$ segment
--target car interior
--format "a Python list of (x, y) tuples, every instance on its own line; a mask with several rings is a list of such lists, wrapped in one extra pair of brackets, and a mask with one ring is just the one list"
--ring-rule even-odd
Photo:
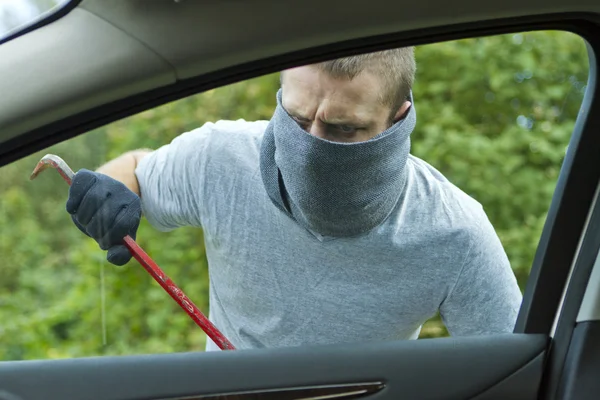
[[(60, 359), (0, 360), (0, 400), (67, 399), (89, 400), (180, 399), (391, 399), (490, 400), (494, 399), (593, 400), (600, 395), (600, 205), (598, 201), (600, 174), (600, 105), (595, 52), (600, 50), (600, 2), (545, 0), (486, 2), (469, 0), (414, 2), (371, 0), (281, 2), (270, 0), (85, 0), (61, 2), (50, 12), (0, 38), (0, 167), (7, 167), (31, 155), (123, 119), (180, 100), (296, 66), (395, 47), (428, 45), (456, 40), (533, 31), (565, 31), (579, 36), (586, 44), (589, 66), (587, 83), (533, 259), (513, 334), (270, 349), (80, 357)], [(9, 188), (1, 188), (0, 196), (8, 196)], [(4, 233), (12, 226), (0, 226)]]

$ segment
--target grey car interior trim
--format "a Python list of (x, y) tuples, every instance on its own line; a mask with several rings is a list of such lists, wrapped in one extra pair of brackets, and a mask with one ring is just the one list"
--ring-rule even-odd
[[(570, 282), (573, 272), (575, 268), (576, 262), (580, 253), (584, 238), (588, 230), (592, 216), (593, 212), (596, 207), (600, 193), (600, 182), (596, 188), (592, 204), (587, 215), (584, 227), (580, 236), (576, 251), (571, 264), (568, 277), (565, 283), (560, 303), (556, 311), (553, 325), (550, 333), (550, 337), (554, 337), (558, 323), (562, 310), (568, 286)], [(598, 256), (596, 259), (598, 263)]]
[[(545, 359), (545, 353), (542, 353), (527, 364), (500, 382), (471, 399), (472, 400), (521, 400), (534, 399), (538, 398), (538, 392), (542, 376)], [(516, 394), (514, 388), (521, 388)]]
[(600, 251), (599, 251), (594, 264), (585, 292), (577, 317), (576, 322), (595, 321), (600, 320)]
[[(461, 400), (470, 399), (501, 383), (545, 352), (549, 340), (543, 335), (506, 334), (472, 337), (429, 339), (414, 341), (395, 341), (323, 346), (308, 346), (288, 348), (166, 354), (119, 357), (104, 357), (6, 362), (0, 363), (0, 389), (28, 400), (51, 399), (111, 400), (155, 399), (216, 394), (225, 392), (289, 388), (310, 385), (324, 385), (378, 381), (385, 383), (387, 387), (375, 396), (380, 399), (410, 399), (441, 398), (448, 400)], [(519, 398), (521, 386), (504, 385), (503, 398)], [(533, 367), (537, 372), (524, 368), (528, 377), (534, 377), (542, 371), (543, 363), (533, 363)], [(535, 400), (531, 397), (523, 400)]]
[(5, 43), (0, 46), (0, 93), (11, 93), (0, 97), (0, 140), (6, 139), (16, 133), (30, 130), (66, 115), (72, 115), (82, 109), (92, 108), (121, 98), (176, 82), (172, 67), (144, 45), (98, 17), (80, 8), (76, 8), (67, 15), (55, 22)]
[(322, 385), (287, 388), (243, 391), (213, 394), (181, 397), (156, 399), (157, 400), (322, 400), (333, 399), (346, 400), (362, 398), (372, 395), (384, 389), (386, 385), (382, 382), (361, 382), (360, 383), (333, 385)]
[[(219, 1), (125, 0), (86, 0), (67, 15), (26, 35), (20, 36), (0, 46), (0, 60), (10, 60), (0, 63), (0, 93), (11, 93), (0, 100), (0, 143), (22, 133), (111, 101), (172, 83), (172, 79), (181, 80), (282, 53), (358, 38), (482, 20), (586, 10), (600, 14), (600, 3), (586, 0), (574, 0), (567, 3), (556, 0), (546, 0), (489, 2), (457, 1), (452, 5), (453, 13), (447, 13), (447, 3), (413, 2), (408, 8), (405, 3), (386, 0), (359, 1), (307, 0), (303, 2), (279, 2), (271, 0), (238, 1), (234, 0)], [(223, 24), (223, 15), (227, 15), (228, 25)], [(279, 34), (273, 34), (274, 24)]]
[(600, 371), (600, 321), (588, 321), (577, 324), (574, 330), (567, 357), (567, 365), (560, 380), (560, 384), (556, 400), (597, 400), (600, 396), (600, 381), (598, 372)]

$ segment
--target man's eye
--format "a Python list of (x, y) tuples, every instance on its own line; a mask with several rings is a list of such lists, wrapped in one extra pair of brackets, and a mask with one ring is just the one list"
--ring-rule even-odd
[(299, 119), (298, 117), (292, 117), (299, 125), (303, 127), (307, 125), (307, 121)]
[(357, 129), (356, 127), (345, 125), (341, 125), (337, 126), (338, 129), (339, 130), (344, 133), (352, 133), (356, 131)]

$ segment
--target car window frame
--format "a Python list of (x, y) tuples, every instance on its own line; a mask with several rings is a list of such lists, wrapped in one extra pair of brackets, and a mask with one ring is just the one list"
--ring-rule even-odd
[(79, 5), (82, 0), (67, 0), (66, 2), (50, 10), (48, 10), (34, 19), (13, 29), (4, 38), (0, 37), (0, 45), (10, 41), (49, 24), (65, 16)]

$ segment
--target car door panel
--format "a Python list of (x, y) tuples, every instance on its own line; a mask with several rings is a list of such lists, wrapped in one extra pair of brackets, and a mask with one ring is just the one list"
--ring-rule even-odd
[(600, 381), (599, 377), (600, 365), (600, 333), (600, 321), (589, 321), (578, 323), (574, 330), (571, 344), (567, 357), (561, 380), (561, 385), (558, 392), (558, 399), (565, 400), (588, 400), (597, 399), (600, 392)]
[(487, 389), (471, 400), (501, 400), (505, 399), (518, 400), (537, 399), (539, 389), (545, 360), (546, 360), (546, 352), (541, 353), (524, 366), (513, 373)]
[[(544, 335), (505, 334), (487, 336), (373, 343), (302, 347), (278, 349), (242, 350), (219, 352), (82, 358), (57, 360), (0, 362), (0, 389), (24, 400), (48, 399), (111, 400), (202, 398), (214, 398), (200, 395), (234, 395), (238, 397), (216, 397), (221, 398), (274, 398), (270, 397), (239, 397), (243, 394), (257, 396), (273, 395), (273, 391), (306, 388), (313, 390), (309, 397), (301, 392), (294, 397), (284, 397), (285, 392), (275, 398), (343, 398), (340, 394), (361, 390), (351, 387), (341, 387), (337, 397), (317, 397), (327, 395), (332, 396), (330, 385), (355, 385), (372, 389), (382, 383), (381, 390), (372, 390), (374, 399), (437, 399), (450, 400), (469, 399), (488, 400), (505, 398), (534, 399), (543, 369), (542, 359), (548, 342)], [(324, 385), (330, 391), (317, 395), (312, 387)]]

